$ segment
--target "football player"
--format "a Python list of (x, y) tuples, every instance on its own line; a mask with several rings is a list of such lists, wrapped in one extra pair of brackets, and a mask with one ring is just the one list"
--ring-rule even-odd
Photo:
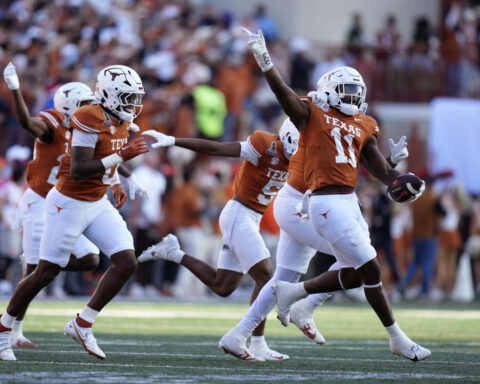
[[(233, 186), (234, 195), (221, 212), (219, 222), (222, 235), (222, 242), (216, 270), (204, 262), (184, 253), (180, 249), (177, 239), (174, 235), (168, 235), (159, 243), (145, 250), (139, 258), (139, 262), (161, 258), (182, 264), (194, 274), (215, 293), (223, 297), (229, 296), (239, 285), (243, 275), (247, 273), (254, 279), (255, 285), (251, 298), (252, 302), (264, 284), (271, 279), (273, 270), (269, 252), (259, 232), (259, 224), (263, 214), (277, 192), (282, 187), (288, 176), (288, 166), (290, 157), (296, 152), (299, 134), (297, 129), (287, 121), (281, 127), (278, 135), (262, 131), (256, 131), (243, 142), (220, 143), (215, 141), (167, 136), (155, 131), (143, 132), (158, 140), (152, 147), (166, 147), (174, 145), (210, 155), (217, 156), (238, 157), (244, 160), (239, 171), (235, 177)], [(242, 348), (235, 350), (222, 346), (226, 352), (244, 360), (286, 360), (288, 356), (270, 349), (265, 341), (264, 332), (265, 320), (253, 330), (250, 349)]]
[(38, 264), (34, 271), (20, 282), (0, 320), (0, 360), (16, 360), (10, 345), (9, 336), (14, 321), (41, 289), (47, 285), (69, 262), (71, 253), (82, 233), (90, 240), (110, 259), (112, 264), (103, 276), (89, 302), (77, 317), (66, 324), (65, 334), (80, 343), (87, 352), (101, 359), (106, 356), (98, 346), (92, 332), (92, 324), (101, 310), (119, 291), (135, 270), (137, 264), (131, 235), (123, 219), (106, 197), (107, 188), (111, 185), (117, 209), (121, 207), (127, 198), (119, 180), (117, 169), (118, 165), (148, 151), (147, 145), (142, 137), (128, 142), (130, 124), (141, 110), (144, 91), (141, 79), (133, 69), (118, 64), (102, 69), (97, 76), (96, 95), (100, 103), (79, 107), (70, 119), (73, 129), (70, 151), (61, 159), (56, 186), (48, 192), (45, 202), (46, 217), (45, 226), (41, 239)]
[[(222, 338), (220, 344), (229, 345), (233, 351), (244, 347), (247, 338), (255, 327), (264, 320), (275, 305), (275, 297), (272, 286), (274, 281), (278, 280), (292, 282), (298, 282), (302, 274), (306, 273), (311, 259), (317, 251), (327, 254), (333, 253), (327, 240), (319, 235), (314, 229), (306, 213), (309, 206), (305, 206), (309, 198), (309, 193), (304, 181), (303, 170), (305, 144), (301, 136), (297, 151), (290, 161), (288, 179), (274, 201), (274, 213), (275, 219), (280, 228), (280, 233), (276, 256), (276, 267), (272, 280), (265, 284), (258, 296), (243, 319)], [(295, 303), (290, 314), (291, 321), (297, 326), (306, 338), (317, 344), (324, 344), (325, 340), (317, 328), (313, 319), (314, 310), (336, 292), (313, 294)], [(347, 289), (360, 287), (361, 283), (358, 273), (351, 268), (340, 269), (337, 261), (330, 268), (338, 273), (337, 278), (343, 289)], [(389, 140), (391, 155), (387, 160), (392, 166), (396, 166), (400, 161), (409, 156), (404, 136), (398, 143), (394, 143), (392, 139)], [(308, 94), (317, 108), (323, 108), (327, 102), (325, 94), (320, 92), (312, 92)]]
[[(318, 85), (318, 91), (326, 93), (328, 102), (324, 109), (315, 107), (311, 100), (303, 100), (294, 93), (283, 80), (271, 61), (262, 32), (255, 34), (245, 31), (248, 35), (248, 45), (282, 108), (301, 133), (305, 146), (303, 167), (305, 184), (312, 192), (309, 204), (309, 217), (316, 232), (327, 240), (341, 268), (354, 268), (359, 273), (367, 299), (384, 326), (390, 338), (390, 349), (394, 353), (415, 361), (426, 359), (431, 355), (431, 351), (411, 341), (395, 321), (387, 298), (382, 286), (380, 268), (376, 258), (376, 253), (370, 242), (367, 225), (360, 211), (354, 189), (358, 175), (357, 168), (360, 161), (377, 178), (388, 186), (401, 174), (391, 167), (378, 150), (377, 139), (379, 131), (376, 121), (365, 114), (367, 106), (365, 102), (366, 87), (360, 74), (352, 67), (339, 67), (323, 75)], [(285, 327), (290, 321), (290, 307), (295, 302), (311, 293), (328, 292), (343, 289), (337, 271), (329, 271), (304, 283), (291, 283), (279, 280), (275, 284), (279, 319)], [(420, 188), (414, 192), (416, 199), (424, 191)]]
[[(303, 150), (296, 151), (290, 158), (288, 170), (290, 174), (284, 187), (280, 189), (283, 199), (278, 196), (274, 203), (275, 212), (280, 205), (285, 221), (279, 222), (281, 229), (279, 245), (277, 252), (277, 266), (273, 279), (292, 281), (298, 281), (302, 273), (306, 272), (308, 265), (316, 250), (331, 254), (332, 252), (326, 240), (319, 236), (308, 223), (301, 220), (297, 206), (302, 203), (303, 195), (307, 189), (303, 184)], [(253, 303), (248, 313), (241, 322), (220, 341), (220, 346), (239, 359), (273, 360), (286, 359), (287, 356), (271, 350), (263, 343), (264, 320), (275, 304), (275, 297), (270, 283), (259, 282), (262, 286), (259, 296), (252, 295)], [(157, 142), (153, 147), (176, 145), (212, 155), (240, 157), (248, 161), (248, 157), (239, 153), (238, 144), (236, 149), (231, 151), (222, 144), (194, 139), (178, 139), (153, 131), (148, 131), (143, 134), (156, 138)], [(297, 312), (303, 315), (298, 323), (304, 335), (319, 343), (326, 342), (317, 330), (313, 321), (313, 310), (332, 294), (316, 294), (308, 299), (316, 305), (303, 305)], [(281, 140), (288, 145), (290, 136), (297, 142), (297, 128), (286, 118), (279, 132)], [(146, 250), (139, 258), (140, 262), (166, 256), (165, 247), (157, 245)], [(358, 275), (354, 271), (343, 270), (342, 281), (345, 289), (359, 287), (360, 283)], [(399, 161), (407, 156), (406, 144), (402, 141), (392, 147), (392, 159)], [(189, 265), (201, 265), (212, 273), (212, 269), (197, 259), (192, 260), (190, 256), (181, 260), (190, 270)], [(223, 295), (215, 289), (215, 282), (207, 279), (202, 272), (195, 272), (196, 268), (193, 272), (218, 294)], [(221, 216), (220, 223), (224, 235), (234, 230), (222, 225), (222, 216), (226, 217), (229, 212), (228, 205)], [(240, 248), (237, 257), (244, 259), (242, 252), (251, 252), (251, 248)], [(246, 348), (246, 339), (252, 333), (253, 337), (251, 347)], [(238, 186), (246, 180), (239, 178), (234, 181), (234, 186)], [(231, 272), (217, 270), (217, 274), (221, 280), (222, 274)], [(248, 237), (240, 230), (239, 237), (244, 239)], [(260, 264), (251, 269), (253, 273), (263, 265)], [(260, 134), (266, 134), (260, 131), (251, 136), (249, 140)], [(330, 268), (338, 271), (338, 262)], [(305, 316), (306, 309), (311, 309), (310, 316)], [(248, 149), (248, 140), (242, 144)], [(209, 145), (201, 149), (198, 144)], [(318, 95), (313, 95), (318, 105)], [(250, 180), (247, 185), (256, 184)], [(290, 188), (289, 183), (295, 186)]]
[[(90, 104), (95, 98), (93, 93), (87, 85), (79, 82), (70, 82), (58, 88), (54, 96), (54, 108), (42, 111), (35, 117), (31, 116), (25, 103), (20, 88), (20, 83), (14, 64), (10, 62), (4, 69), (4, 79), (12, 93), (16, 116), (21, 126), (37, 138), (35, 142), (34, 159), (28, 163), (26, 176), (29, 187), (25, 192), (19, 205), (19, 212), (20, 226), (23, 230), (23, 259), (25, 263), (25, 275), (32, 273), (38, 262), (40, 241), (44, 226), (44, 206), (45, 198), (51, 188), (55, 185), (61, 158), (67, 153), (70, 144), (71, 132), (70, 121), (74, 113), (80, 106)], [(65, 270), (79, 271), (94, 269), (99, 263), (98, 248), (82, 235), (78, 240)], [(10, 340), (13, 347), (34, 347), (35, 345), (23, 335), (22, 326), (26, 308), (24, 312), (17, 317), (13, 324)], [(130, 198), (135, 191), (144, 192), (143, 187), (132, 177), (128, 177), (130, 173), (126, 168), (122, 175), (127, 177), (130, 189)]]

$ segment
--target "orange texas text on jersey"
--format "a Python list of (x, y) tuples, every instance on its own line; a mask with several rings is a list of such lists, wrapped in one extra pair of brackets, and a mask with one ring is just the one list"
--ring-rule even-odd
[[(128, 141), (128, 122), (122, 122), (121, 124), (108, 116), (99, 104), (95, 104), (81, 107), (77, 110), (72, 118), (71, 123), (73, 128), (87, 133), (99, 135), (94, 152), (94, 159), (98, 160), (116, 152)], [(103, 173), (88, 179), (78, 181), (74, 181), (70, 174), (70, 168), (71, 156), (70, 152), (62, 158), (59, 172), (59, 177), (56, 187), (59, 192), (74, 199), (92, 201), (100, 200), (105, 194), (117, 167), (116, 166), (107, 170)]]
[(307, 186), (311, 191), (328, 186), (346, 186), (355, 187), (358, 174), (357, 170), (362, 148), (372, 135), (379, 135), (378, 123), (372, 118), (360, 113), (354, 116), (344, 115), (333, 107), (326, 112), (310, 103), (311, 109), (310, 118), (305, 130), (301, 132), (305, 144), (304, 161), (304, 178)]
[(50, 143), (42, 143), (38, 137), (35, 141), (33, 159), (28, 164), (26, 173), (26, 177), (29, 187), (41, 196), (46, 197), (51, 188), (57, 183), (57, 174), (59, 167), (61, 158), (68, 152), (71, 132), (66, 124), (64, 115), (54, 109), (48, 109), (39, 113), (38, 118), (43, 119), (54, 133), (54, 140)]
[(233, 187), (236, 198), (248, 207), (262, 214), (268, 205), (287, 179), (288, 175), (287, 171), (289, 162), (283, 152), (283, 144), (277, 135), (263, 131), (256, 131), (247, 140), (252, 149), (258, 156), (258, 165), (254, 165), (248, 161), (244, 161), (234, 180)]

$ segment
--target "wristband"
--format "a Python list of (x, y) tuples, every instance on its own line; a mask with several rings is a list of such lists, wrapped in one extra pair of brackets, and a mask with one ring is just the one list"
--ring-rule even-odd
[(111, 168), (123, 162), (123, 160), (121, 156), (118, 153), (114, 153), (101, 159), (101, 161), (106, 170)]
[(266, 49), (263, 53), (254, 55), (258, 64), (263, 72), (266, 72), (273, 68), (273, 63), (267, 50)]
[(121, 182), (119, 176), (118, 171), (116, 170), (112, 178), (111, 179), (111, 186), (113, 187), (114, 185), (121, 184)]

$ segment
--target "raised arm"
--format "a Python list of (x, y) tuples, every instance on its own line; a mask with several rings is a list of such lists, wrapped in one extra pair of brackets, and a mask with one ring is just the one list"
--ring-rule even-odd
[(367, 169), (370, 173), (386, 185), (390, 185), (396, 177), (400, 175), (400, 173), (392, 168), (387, 161), (384, 156), (380, 153), (376, 136), (372, 135), (363, 148), (361, 154), (360, 161)]
[(173, 146), (173, 145), (185, 148), (199, 153), (203, 153), (212, 156), (235, 157), (240, 157), (241, 151), (241, 146), (240, 142), (230, 142), (224, 143), (208, 140), (192, 138), (176, 138), (153, 130), (149, 130), (142, 133), (145, 135), (153, 137), (157, 142), (151, 145), (155, 148)]
[(35, 117), (31, 117), (30, 113), (21, 93), (19, 85), (19, 81), (15, 67), (11, 62), (4, 68), (4, 79), (12, 93), (14, 102), (14, 107), (17, 119), (21, 126), (35, 136), (41, 139), (45, 143), (49, 143), (53, 141), (54, 135), (54, 131), (48, 126), (46, 122), (39, 118)]
[(299, 130), (304, 130), (307, 126), (310, 115), (310, 105), (300, 99), (300, 98), (284, 81), (274, 66), (271, 69), (264, 73), (264, 75), (271, 89), (274, 93), (282, 109)]
[(279, 103), (286, 114), (299, 130), (304, 130), (308, 122), (310, 115), (310, 107), (308, 103), (302, 101), (298, 95), (286, 84), (274, 66), (270, 58), (262, 31), (258, 30), (258, 34), (254, 34), (245, 28), (242, 29), (248, 36), (248, 45), (264, 75), (271, 89), (274, 93)]

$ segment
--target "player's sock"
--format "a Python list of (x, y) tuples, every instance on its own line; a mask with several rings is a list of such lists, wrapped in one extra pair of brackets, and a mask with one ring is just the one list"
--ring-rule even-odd
[(24, 336), (22, 328), (23, 322), (23, 320), (15, 320), (13, 323), (11, 332), (10, 337), (10, 342), (13, 347), (30, 348), (37, 346), (26, 337)]
[(1, 317), (0, 320), (0, 332), (6, 331), (6, 330), (10, 331), (13, 325), (15, 318), (7, 313), (6, 311)]
[(259, 293), (257, 297), (247, 313), (236, 327), (240, 334), (245, 337), (248, 337), (251, 333), (263, 320), (267, 315), (271, 312), (275, 305), (275, 297), (274, 292), (272, 287), (273, 279), (266, 283)]
[(310, 310), (313, 312), (316, 308), (317, 307), (321, 305), (332, 296), (332, 293), (319, 293), (315, 294), (312, 294), (308, 296), (303, 300), (307, 301), (305, 303), (305, 309)]
[(252, 335), (251, 337), (250, 348), (254, 348), (258, 349), (263, 348), (268, 348), (268, 346), (265, 340), (265, 336), (264, 335), (260, 336), (254, 336)]
[(266, 361), (289, 360), (289, 356), (281, 353), (274, 350), (270, 349), (266, 342), (264, 335), (260, 336), (254, 336), (252, 335), (250, 344), (249, 349), (253, 354), (256, 358), (260, 358)]
[(88, 327), (88, 324), (84, 325), (80, 324), (81, 320), (83, 320), (91, 324), (93, 324), (95, 320), (99, 313), (99, 311), (94, 310), (87, 306), (86, 306), (78, 316), (77, 318), (77, 322), (79, 326), (84, 327)]
[(304, 284), (304, 282), (300, 282), (298, 283), (294, 283), (290, 285), (290, 289), (293, 296), (296, 297), (297, 302), (298, 300), (298, 299), (306, 297), (310, 294), (306, 291)]
[(403, 331), (402, 331), (396, 321), (391, 326), (385, 327), (385, 328), (389, 334), (390, 338), (403, 337), (407, 337)]
[(14, 320), (12, 327), (12, 333), (16, 333), (20, 335), (24, 335), (23, 334), (22, 328), (23, 320)]

